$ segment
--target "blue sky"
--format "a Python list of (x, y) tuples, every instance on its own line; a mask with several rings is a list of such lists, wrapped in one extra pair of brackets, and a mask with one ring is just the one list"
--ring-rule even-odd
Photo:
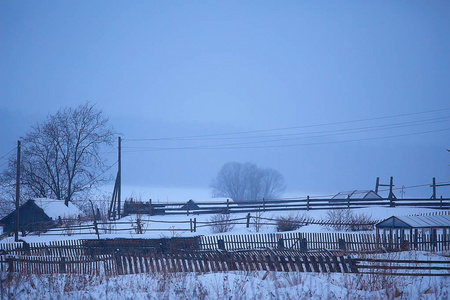
[[(123, 180), (126, 185), (207, 188), (222, 165), (229, 161), (250, 161), (262, 167), (272, 167), (284, 174), (289, 193), (331, 193), (355, 189), (373, 189), (377, 175), (387, 182), (392, 175), (398, 187), (430, 183), (434, 176), (439, 182), (450, 181), (449, 124), (450, 108), (450, 4), (445, 1), (416, 2), (402, 1), (65, 1), (1, 1), (0, 9), (0, 157), (12, 149), (20, 136), (25, 134), (31, 126), (62, 107), (73, 106), (92, 101), (110, 118), (111, 123), (124, 139)], [(158, 138), (203, 136), (188, 140), (162, 140)], [(422, 192), (412, 189), (406, 196)], [(432, 193), (430, 187), (422, 193)]]

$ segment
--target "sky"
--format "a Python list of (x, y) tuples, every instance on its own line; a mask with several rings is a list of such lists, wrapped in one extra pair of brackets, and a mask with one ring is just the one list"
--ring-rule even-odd
[[(231, 161), (256, 163), (260, 167), (277, 169), (286, 180), (286, 197), (335, 194), (341, 191), (374, 189), (376, 178), (386, 184), (393, 175), (396, 188), (406, 187), (404, 197), (431, 196), (430, 184), (434, 176), (438, 182), (450, 182), (450, 105), (450, 3), (445, 1), (176, 1), (0, 1), (0, 158), (0, 169), (5, 167), (5, 155), (14, 149), (17, 140), (28, 132), (32, 126), (64, 107), (76, 107), (89, 101), (102, 111), (122, 138), (122, 180), (126, 193), (136, 193), (144, 198), (169, 197), (167, 191), (185, 191), (170, 196), (189, 199), (196, 193), (207, 190), (223, 164)], [(103, 152), (112, 164), (116, 158), (116, 148)], [(437, 192), (449, 197), (449, 187), (440, 187)], [(408, 188), (419, 185), (424, 188)]]

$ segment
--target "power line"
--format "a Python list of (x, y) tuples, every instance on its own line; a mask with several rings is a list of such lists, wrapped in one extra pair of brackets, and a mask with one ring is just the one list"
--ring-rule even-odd
[[(280, 139), (273, 139), (257, 141), (238, 142), (230, 144), (221, 144), (223, 145), (232, 146), (250, 144), (267, 143), (283, 141), (294, 140), (309, 138), (317, 138), (333, 136), (341, 135), (345, 135), (358, 133), (362, 133), (387, 129), (401, 128), (420, 125), (427, 124), (443, 122), (448, 121), (449, 117), (445, 117), (443, 121), (435, 121), (423, 122), (419, 124), (417, 122), (413, 122), (399, 123), (391, 125), (386, 125), (365, 127), (354, 129), (337, 130), (333, 131), (327, 131), (330, 132), (336, 132), (345, 131), (341, 133), (331, 134), (325, 134), (313, 136), (297, 137), (286, 138)], [(135, 147), (123, 147), (126, 149), (146, 149), (142, 147), (138, 147), (134, 146)], [(303, 134), (291, 134), (289, 135), (280, 135), (280, 137), (285, 136), (298, 136)], [(304, 133), (305, 134), (309, 133)]]
[(2, 156), (0, 157), (0, 161), (1, 160), (7, 156), (11, 153), (17, 149), (13, 148), (11, 150)]
[(143, 148), (139, 148), (132, 150), (127, 150), (123, 152), (148, 152), (168, 150), (191, 150), (195, 149), (204, 150), (219, 150), (224, 149), (228, 150), (241, 149), (253, 149), (274, 148), (295, 147), (316, 145), (348, 143), (353, 142), (375, 140), (384, 139), (417, 135), (433, 133), (446, 131), (450, 130), (450, 128), (441, 129), (433, 130), (411, 133), (392, 135), (387, 136), (373, 137), (354, 139), (345, 140), (337, 141), (327, 141), (306, 143), (294, 144), (272, 145), (248, 146), (236, 146), (237, 143), (233, 144), (222, 144), (206, 146), (200, 146), (178, 147), (163, 147)]
[[(450, 116), (443, 117), (421, 120), (387, 124), (343, 129), (326, 130), (320, 131), (305, 132), (284, 134), (268, 135), (247, 136), (231, 137), (188, 138), (173, 139), (167, 140), (159, 140), (162, 141), (198, 141), (221, 140), (230, 140), (249, 139), (270, 138), (293, 137), (297, 137), (289, 139), (298, 139), (299, 137), (308, 138), (322, 137), (338, 135), (344, 134), (361, 133), (365, 132), (389, 129), (415, 126), (439, 123), (447, 122), (450, 118)], [(314, 136), (314, 134), (323, 134), (318, 136)], [(276, 140), (267, 140), (270, 141), (278, 141)], [(256, 142), (248, 142), (251, 143), (258, 143)], [(311, 135), (313, 136), (305, 136), (307, 135)], [(131, 148), (129, 147), (123, 147), (126, 148)]]
[(379, 117), (368, 118), (364, 119), (360, 119), (345, 121), (332, 122), (328, 123), (308, 125), (299, 126), (268, 129), (254, 130), (250, 131), (232, 132), (227, 133), (211, 134), (200, 135), (182, 136), (169, 137), (151, 138), (122, 139), (127, 142), (148, 141), (174, 140), (182, 139), (197, 138), (214, 137), (235, 135), (239, 135), (253, 133), (270, 132), (296, 129), (309, 128), (328, 126), (334, 125), (345, 124), (386, 119), (396, 118), (417, 115), (427, 114), (437, 112), (449, 111), (450, 108), (443, 108), (445, 109), (431, 110), (411, 113), (401, 114)]

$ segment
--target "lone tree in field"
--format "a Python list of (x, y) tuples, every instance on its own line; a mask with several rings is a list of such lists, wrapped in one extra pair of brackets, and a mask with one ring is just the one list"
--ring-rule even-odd
[(285, 191), (285, 186), (283, 177), (278, 171), (268, 168), (258, 168), (255, 164), (249, 163), (228, 162), (221, 169), (211, 185), (213, 197), (229, 197), (238, 202), (244, 200), (256, 200), (264, 198), (271, 199), (279, 197)]
[[(108, 119), (103, 116), (101, 111), (96, 109), (93, 104), (87, 103), (76, 108), (68, 108), (60, 109), (55, 115), (49, 115), (45, 121), (32, 127), (31, 131), (22, 139), (21, 166), (21, 184), (22, 194), (26, 197), (43, 197), (64, 200), (66, 205), (75, 195), (86, 191), (106, 181), (106, 177), (102, 176), (106, 168), (105, 161), (100, 154), (100, 148), (104, 145), (112, 145), (115, 134), (114, 130), (108, 126)], [(2, 173), (2, 183), (13, 183), (15, 176), (15, 156), (10, 158), (9, 168)]]

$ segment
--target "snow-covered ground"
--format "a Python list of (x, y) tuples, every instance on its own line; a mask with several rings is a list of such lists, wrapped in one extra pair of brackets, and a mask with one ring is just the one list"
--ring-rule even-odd
[(406, 299), (410, 300), (421, 299), (449, 299), (450, 276), (444, 277), (404, 277), (349, 274), (287, 273), (258, 271), (260, 272), (237, 272), (198, 274), (191, 273), (187, 274), (178, 273), (174, 274), (136, 274), (110, 278), (93, 276), (61, 275), (35, 275), (16, 277), (11, 281), (6, 292), (11, 299), (153, 299), (157, 300), (164, 299), (176, 300), (215, 299), (219, 300), (240, 299), (392, 299)]
[[(120, 224), (112, 226), (100, 226), (100, 228), (107, 227), (111, 231), (100, 230), (100, 238), (154, 238), (178, 236), (184, 236), (211, 235), (215, 234), (210, 226), (204, 226), (210, 224), (212, 215), (205, 214), (195, 215), (191, 214), (189, 215), (166, 215), (150, 216), (142, 215), (143, 229), (143, 234), (136, 234), (135, 230), (131, 228), (131, 223), (135, 225), (138, 216), (133, 215), (122, 218), (120, 221), (131, 222), (128, 224)], [(406, 207), (397, 208), (383, 207), (369, 207), (371, 208), (351, 209), (356, 214), (365, 214), (369, 216), (374, 220), (382, 220), (394, 215), (400, 216), (424, 213), (438, 213), (442, 211), (433, 209)], [(30, 235), (20, 238), (27, 242), (46, 242), (54, 240), (81, 239), (88, 239), (97, 238), (94, 231), (81, 230), (79, 231), (74, 230), (72, 236), (53, 234)], [(263, 218), (272, 219), (282, 216), (296, 215), (309, 217), (318, 220), (322, 220), (326, 219), (327, 210), (311, 210), (309, 211), (288, 211), (266, 212), (259, 215)], [(256, 213), (251, 213), (251, 221), (249, 229), (246, 227), (245, 220), (241, 220), (230, 231), (220, 234), (242, 234), (257, 233), (255, 222)], [(315, 225), (308, 225), (300, 228), (296, 231), (303, 232), (335, 232), (330, 227)], [(277, 231), (275, 225), (264, 225), (258, 229), (258, 233), (273, 233)], [(196, 232), (190, 232), (190, 220), (196, 218), (197, 224), (197, 228)], [(230, 214), (231, 219), (245, 218), (247, 214), (242, 213), (240, 214)], [(13, 236), (0, 241), (3, 242), (13, 242)], [(263, 222), (275, 223), (263, 219)], [(128, 228), (130, 230), (119, 230)], [(187, 231), (176, 231), (182, 229)]]
[[(263, 271), (253, 272), (235, 272), (202, 274), (188, 273), (137, 274), (113, 277), (97, 276), (83, 276), (72, 274), (34, 275), (16, 275), (8, 282), (3, 291), (8, 298), (23, 299), (197, 299), (350, 299), (450, 299), (450, 276), (434, 277), (390, 276), (374, 275), (267, 272)], [(111, 233), (101, 232), (101, 238), (142, 238), (203, 235), (212, 235), (211, 227), (200, 227), (211, 220), (211, 215), (182, 215), (142, 216), (144, 233), (138, 235), (133, 229)], [(394, 216), (436, 212), (438, 210), (418, 208), (395, 208), (374, 207), (352, 210), (358, 214), (364, 213), (376, 221)], [(29, 235), (21, 238), (28, 242), (45, 242), (57, 240), (96, 238), (93, 232), (91, 234), (73, 235)], [(319, 220), (326, 218), (326, 210), (291, 212), (266, 212), (260, 216), (268, 219), (290, 215), (302, 215)], [(389, 258), (449, 260), (435, 253), (411, 251), (402, 253), (388, 254)], [(227, 234), (257, 233), (253, 221), (249, 229), (245, 224), (237, 224)], [(329, 232), (333, 229), (316, 225), (310, 225), (297, 229), (302, 232)], [(182, 232), (175, 229), (189, 229), (189, 222), (194, 217), (197, 221), (197, 232)], [(265, 225), (259, 229), (258, 233), (274, 233), (277, 228), (273, 225)], [(137, 216), (127, 216), (120, 221), (136, 222)], [(131, 225), (119, 224), (112, 228), (129, 228)], [(247, 214), (233, 214), (231, 218), (243, 218)], [(7, 238), (1, 242), (12, 242), (12, 238)], [(251, 213), (252, 221), (255, 214)]]

